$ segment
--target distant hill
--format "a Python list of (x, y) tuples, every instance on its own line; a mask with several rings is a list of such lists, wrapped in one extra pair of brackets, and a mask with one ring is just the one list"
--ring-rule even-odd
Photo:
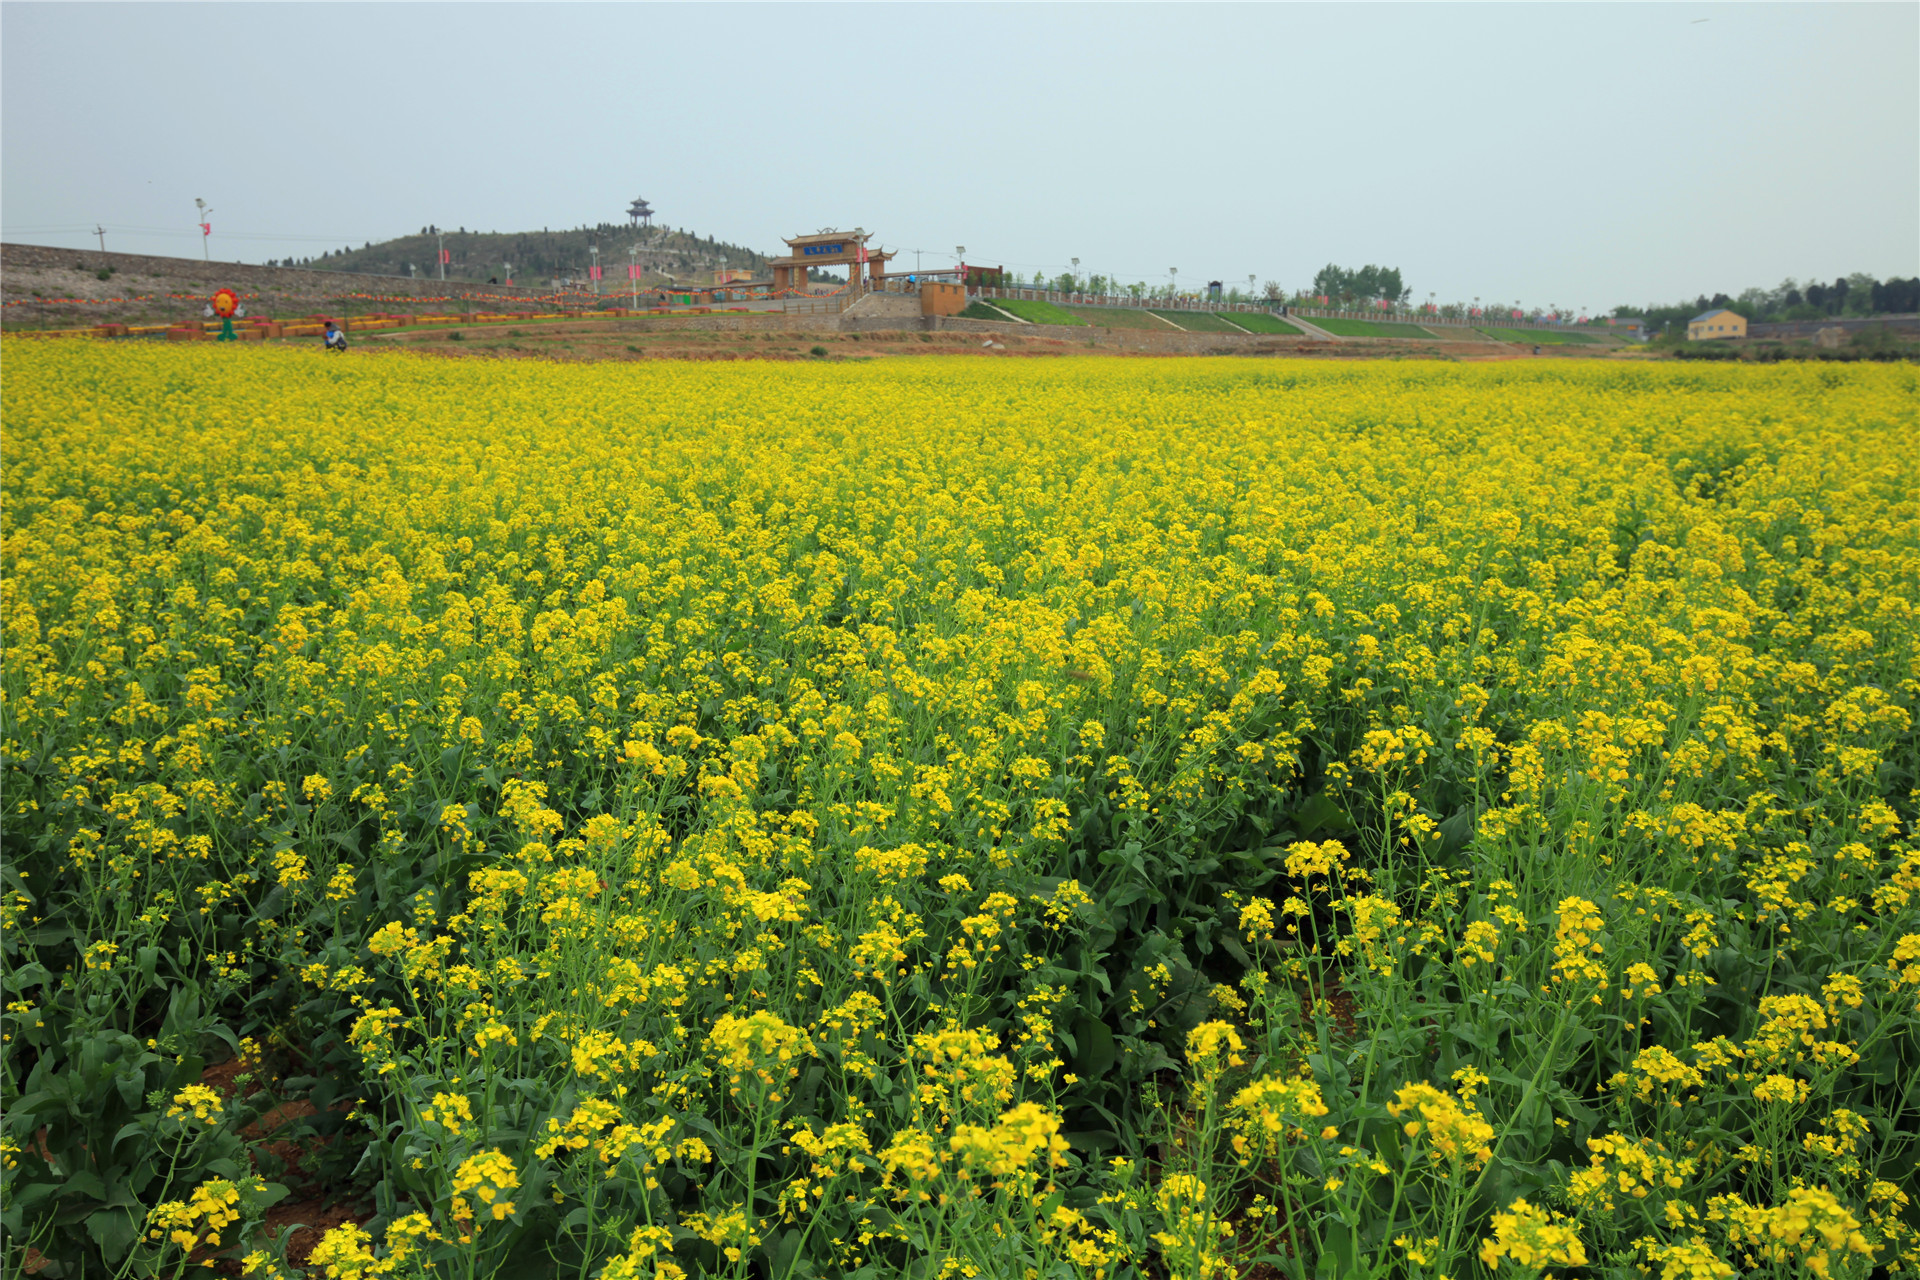
[(414, 235), (329, 252), (311, 259), (279, 259), (268, 265), (306, 267), (351, 273), (407, 276), (410, 268), (421, 277), (437, 276), (437, 252), (441, 238), (450, 256), (446, 278), (470, 283), (505, 278), (504, 264), (510, 263), (516, 284), (535, 285), (557, 278), (585, 281), (591, 264), (590, 246), (597, 245), (609, 292), (626, 288), (630, 246), (638, 244), (645, 285), (665, 284), (670, 274), (678, 284), (708, 283), (716, 269), (748, 270), (764, 277), (771, 272), (763, 266), (769, 255), (682, 229), (660, 228), (633, 230), (624, 224), (604, 223), (597, 226), (507, 233), (446, 228), (438, 238), (431, 226)]

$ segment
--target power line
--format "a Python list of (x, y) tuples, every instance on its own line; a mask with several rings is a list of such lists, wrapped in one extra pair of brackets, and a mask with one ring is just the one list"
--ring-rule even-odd
[[(173, 237), (197, 237), (202, 233), (171, 227), (156, 227), (140, 225), (104, 223), (98, 224), (0, 226), (0, 235), (69, 233), (95, 235), (98, 227), (112, 233)], [(349, 245), (353, 239), (361, 239), (363, 243), (381, 243), (387, 240), (407, 238), (403, 236), (389, 236), (378, 239), (362, 236), (331, 234), (226, 231), (222, 233), (224, 239), (299, 241), (306, 242)]]

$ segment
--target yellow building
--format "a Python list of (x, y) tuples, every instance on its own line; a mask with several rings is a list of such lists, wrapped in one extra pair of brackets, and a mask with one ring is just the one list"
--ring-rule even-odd
[(1714, 309), (1703, 313), (1688, 322), (1688, 340), (1736, 338), (1746, 338), (1748, 321), (1743, 317), (1727, 309)]

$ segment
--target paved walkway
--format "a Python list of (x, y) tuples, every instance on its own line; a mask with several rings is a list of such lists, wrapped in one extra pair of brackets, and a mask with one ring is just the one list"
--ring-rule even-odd
[(1300, 329), (1304, 336), (1314, 339), (1328, 341), (1340, 341), (1337, 336), (1316, 326), (1309, 321), (1292, 312), (1277, 318)]

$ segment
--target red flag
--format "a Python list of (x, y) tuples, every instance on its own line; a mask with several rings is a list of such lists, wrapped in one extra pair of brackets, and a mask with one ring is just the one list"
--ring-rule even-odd
[(210, 236), (210, 222), (203, 222), (199, 224), (202, 230), (204, 236)]
[(450, 251), (442, 249), (439, 254), (439, 260), (441, 264), (450, 264)]

